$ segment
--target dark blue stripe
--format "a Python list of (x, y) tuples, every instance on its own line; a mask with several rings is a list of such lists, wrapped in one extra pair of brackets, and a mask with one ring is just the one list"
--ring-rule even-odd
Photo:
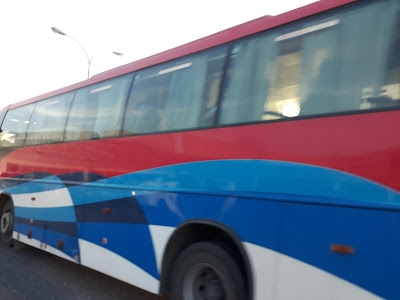
[[(89, 222), (96, 223), (94, 222), (109, 223), (127, 223), (144, 224), (148, 224), (147, 220), (144, 213), (142, 209), (134, 197), (129, 197), (125, 198), (79, 205), (75, 205), (75, 211), (77, 222)], [(104, 212), (104, 209), (108, 209), (111, 211), (108, 213)]]
[(65, 186), (69, 186), (78, 185), (84, 183), (92, 182), (105, 179), (108, 177), (98, 174), (86, 172), (76, 172), (74, 173), (69, 173), (58, 175), (58, 176), (62, 182), (64, 182)]
[(21, 175), (20, 175), (10, 178), (0, 180), (0, 189), (4, 189), (21, 184), (35, 180), (40, 179), (47, 177), (52, 176), (52, 174), (45, 172), (35, 172), (33, 173), (29, 173)]
[(15, 217), (15, 222), (26, 225), (46, 230), (53, 231), (61, 233), (75, 237), (78, 237), (77, 228), (77, 226), (75, 222), (59, 222), (49, 221), (33, 220), (33, 223), (30, 223), (30, 219), (18, 217)]

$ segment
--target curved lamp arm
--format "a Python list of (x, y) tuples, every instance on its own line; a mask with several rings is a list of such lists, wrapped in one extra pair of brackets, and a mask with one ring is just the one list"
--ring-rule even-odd
[[(87, 73), (87, 77), (89, 80), (90, 76), (90, 67), (92, 60), (95, 56), (96, 54), (89, 58), (88, 54), (86, 50), (80, 42), (71, 36), (66, 34), (66, 33), (55, 27), (51, 27), (52, 31), (55, 33), (65, 36), (67, 36), (79, 44), (80, 48), (81, 47), (85, 53), (87, 60), (88, 64)], [(114, 51), (113, 54), (120, 56), (124, 55), (122, 54), (124, 53)]]

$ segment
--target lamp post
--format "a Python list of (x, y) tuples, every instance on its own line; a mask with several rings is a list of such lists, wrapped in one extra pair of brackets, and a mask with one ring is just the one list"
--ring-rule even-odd
[[(88, 64), (87, 75), (88, 80), (90, 77), (90, 67), (92, 60), (95, 56), (96, 54), (89, 58), (88, 54), (86, 50), (79, 41), (74, 38), (71, 36), (66, 34), (66, 33), (55, 27), (51, 27), (51, 29), (53, 32), (61, 35), (70, 37), (72, 39), (79, 44), (79, 45), (83, 50), (85, 53), (87, 60)], [(115, 51), (113, 51), (113, 54), (120, 56), (124, 55), (123, 54), (123, 53)]]

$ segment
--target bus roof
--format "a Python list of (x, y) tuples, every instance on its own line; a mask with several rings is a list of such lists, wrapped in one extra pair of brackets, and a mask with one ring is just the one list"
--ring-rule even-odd
[(229, 42), (240, 38), (276, 27), (300, 19), (325, 11), (353, 2), (360, 0), (321, 0), (316, 2), (276, 16), (264, 16), (227, 29), (208, 36), (160, 53), (139, 60), (98, 74), (88, 79), (57, 90), (16, 103), (10, 105), (6, 108), (10, 109), (38, 101), (64, 93), (115, 77), (119, 76), (161, 63)]

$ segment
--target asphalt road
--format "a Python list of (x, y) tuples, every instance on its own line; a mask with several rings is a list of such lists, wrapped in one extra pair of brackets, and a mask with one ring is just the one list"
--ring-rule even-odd
[(115, 299), (146, 300), (166, 300), (166, 298), (159, 297), (87, 268), (62, 259), (40, 250), (27, 246), (16, 245), (16, 247), (11, 248), (0, 246), (0, 299), (32, 300), (55, 299)]

